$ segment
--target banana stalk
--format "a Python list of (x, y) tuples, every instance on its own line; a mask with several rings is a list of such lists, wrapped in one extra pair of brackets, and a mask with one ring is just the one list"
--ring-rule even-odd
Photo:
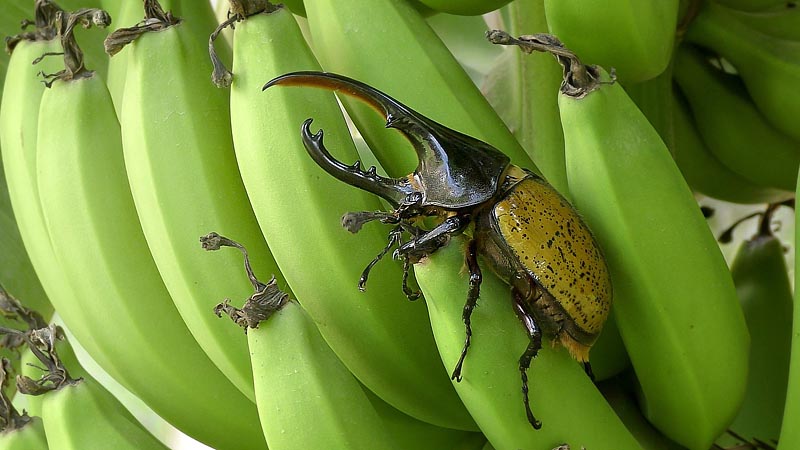
[(575, 205), (595, 234), (606, 255), (614, 289), (613, 313), (642, 389), (642, 407), (647, 418), (667, 436), (690, 449), (707, 449), (735, 416), (744, 395), (749, 347), (749, 337), (732, 280), (721, 252), (694, 198), (660, 137), (622, 88), (596, 66), (583, 66), (575, 55), (551, 36), (542, 36), (535, 42), (517, 40), (499, 32), (496, 41), (553, 53), (565, 68), (565, 79), (559, 100), (562, 123), (565, 134), (567, 173)]
[(366, 227), (357, 237), (339, 228), (342, 214), (353, 209), (368, 211), (382, 209), (375, 196), (351, 188), (330, 177), (310, 159), (300, 139), (300, 125), (311, 116), (315, 126), (325, 127), (327, 141), (344, 160), (356, 160), (356, 152), (336, 101), (331, 94), (314, 90), (275, 88), (260, 92), (265, 81), (290, 71), (320, 69), (308, 48), (293, 17), (286, 9), (278, 8), (273, 12), (254, 14), (235, 27), (231, 116), (236, 154), (243, 179), (264, 235), (291, 289), (316, 323), (328, 344), (362, 383), (394, 407), (418, 419), (444, 427), (475, 431), (476, 426), (458, 398), (439, 359), (423, 305), (408, 303), (399, 288), (402, 270), (399, 264), (387, 264), (375, 269), (366, 293), (358, 292), (357, 283), (365, 262), (371, 260), (385, 245), (385, 235), (379, 228)]
[[(166, 420), (192, 437), (220, 448), (260, 448), (264, 438), (251, 427), (258, 421), (254, 405), (234, 387), (214, 365), (196, 343), (172, 302), (149, 251), (137, 217), (124, 166), (121, 136), (110, 95), (103, 80), (86, 71), (78, 71), (77, 78), (67, 81), (59, 80), (42, 96), (37, 139), (37, 162), (40, 199), (55, 257), (51, 262), (62, 269), (75, 295), (52, 300), (64, 321), (94, 359), (116, 379)], [(191, 373), (192, 383), (184, 381)]]
[(215, 254), (212, 258), (200, 251), (196, 238), (212, 227), (237, 236), (252, 250), (256, 264), (280, 277), (280, 273), (263, 238), (243, 185), (234, 153), (230, 122), (229, 93), (214, 87), (207, 79), (212, 66), (207, 58), (205, 37), (208, 33), (165, 13), (155, 1), (148, 1), (147, 25), (118, 30), (109, 37), (109, 45), (119, 36), (126, 38), (135, 32), (140, 34), (127, 50), (127, 69), (121, 125), (126, 173), (144, 235), (159, 271), (181, 316), (198, 343), (209, 357), (242, 393), (254, 400), (252, 372), (245, 335), (207, 313), (214, 307), (213, 299), (229, 295), (247, 296), (247, 279), (235, 254)]

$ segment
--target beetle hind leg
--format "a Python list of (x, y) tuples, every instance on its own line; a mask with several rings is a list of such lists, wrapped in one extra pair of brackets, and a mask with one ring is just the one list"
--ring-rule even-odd
[(460, 382), (462, 378), (461, 373), (463, 364), (467, 354), (468, 349), (471, 343), (472, 330), (471, 329), (471, 314), (476, 306), (479, 295), (482, 278), (481, 270), (477, 262), (477, 241), (473, 239), (468, 244), (466, 254), (466, 262), (469, 273), (469, 288), (466, 302), (462, 314), (462, 318), (465, 325), (465, 342), (459, 359), (451, 375), (451, 379)]
[(519, 369), (521, 378), (523, 398), (527, 419), (534, 429), (541, 429), (541, 421), (536, 419), (530, 407), (529, 396), (528, 377), (527, 372), (534, 357), (535, 358), (542, 346), (542, 333), (533, 315), (526, 304), (522, 295), (515, 289), (513, 289), (514, 305), (514, 309), (516, 314), (525, 327), (529, 338), (529, 342), (526, 349), (519, 359)]

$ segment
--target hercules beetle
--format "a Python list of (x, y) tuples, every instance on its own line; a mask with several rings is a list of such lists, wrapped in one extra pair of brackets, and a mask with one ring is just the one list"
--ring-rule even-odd
[[(470, 277), (467, 300), (463, 310), (466, 338), (460, 358), (451, 377), (460, 382), (462, 366), (471, 340), (470, 316), (478, 300), (482, 275), (476, 256), (481, 255), (497, 275), (511, 286), (514, 311), (527, 331), (529, 343), (519, 360), (525, 409), (529, 422), (537, 429), (542, 425), (533, 415), (528, 402), (527, 369), (541, 347), (543, 333), (564, 346), (576, 360), (583, 362), (589, 375), (588, 355), (609, 313), (612, 289), (606, 262), (592, 234), (573, 207), (542, 178), (531, 172), (511, 164), (507, 156), (488, 144), (448, 128), (420, 114), (384, 93), (361, 82), (339, 75), (323, 72), (293, 72), (278, 77), (265, 84), (264, 89), (275, 85), (320, 87), (350, 95), (368, 103), (383, 115), (387, 128), (395, 128), (406, 136), (416, 151), (419, 162), (415, 171), (403, 178), (389, 178), (378, 175), (374, 167), (362, 171), (360, 160), (349, 166), (335, 159), (324, 146), (322, 130), (313, 135), (310, 130), (311, 118), (302, 123), (301, 135), (308, 153), (320, 167), (339, 180), (382, 197), (395, 208), (391, 211), (346, 213), (342, 225), (355, 234), (364, 223), (375, 220), (393, 225), (388, 244), (363, 272), (359, 285), (362, 290), (370, 270), (394, 245), (399, 246), (392, 255), (404, 261), (403, 290), (412, 301), (419, 295), (408, 288), (406, 282), (409, 266), (449, 243), (450, 236), (464, 231), (471, 223), (474, 227), (464, 256)], [(422, 223), (425, 217), (433, 217), (437, 224), (427, 230)]]

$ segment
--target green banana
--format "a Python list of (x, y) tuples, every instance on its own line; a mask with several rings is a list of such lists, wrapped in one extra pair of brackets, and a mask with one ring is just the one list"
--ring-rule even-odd
[(786, 6), (792, 2), (785, 0), (712, 0), (722, 5), (737, 10), (749, 12), (759, 12), (780, 7), (788, 7)]
[(252, 272), (247, 250), (240, 244), (213, 232), (201, 238), (205, 250), (217, 250), (224, 246), (239, 248), (244, 255), (248, 276), (255, 291), (240, 309), (230, 305), (228, 300), (215, 306), (216, 315), (227, 315), (246, 331), (253, 366), (257, 404), (265, 437), (270, 449), (366, 449), (389, 450), (395, 448), (380, 418), (362, 390), (361, 386), (326, 343), (312, 320), (299, 304), (278, 288), (274, 277), (266, 284), (259, 281)]
[(731, 63), (739, 74), (758, 109), (776, 128), (796, 140), (800, 141), (800, 129), (795, 118), (800, 116), (800, 99), (795, 95), (796, 91), (786, 87), (796, 85), (800, 80), (800, 41), (784, 40), (758, 32), (739, 20), (736, 15), (725, 8), (713, 2), (705, 2), (703, 8), (693, 21), (687, 31), (685, 37), (687, 41), (712, 49)]
[[(541, 430), (532, 429), (524, 411), (519, 377), (518, 358), (527, 345), (528, 338), (508, 304), (509, 287), (487, 270), (482, 277), (480, 307), (473, 312), (472, 321), (475, 337), (464, 365), (463, 381), (453, 384), (483, 432), (495, 448), (535, 450), (552, 448), (566, 442), (578, 448), (584, 446), (589, 449), (637, 449), (641, 448), (619, 420), (579, 365), (572, 359), (567, 351), (545, 344), (529, 368), (531, 407), (543, 423)], [(464, 240), (460, 236), (415, 266), (415, 274), (425, 296), (434, 333), (445, 367), (454, 367), (463, 348), (463, 333), (462, 310), (468, 287), (467, 275), (459, 272), (464, 260)], [(593, 426), (575, 426), (589, 423)]]
[[(114, 103), (115, 111), (118, 117), (121, 117), (121, 112), (127, 68), (128, 51), (122, 51), (109, 59), (106, 81)], [(122, 2), (118, 16), (112, 16), (114, 23), (122, 27), (131, 26), (141, 21), (143, 16), (143, 12), (140, 0), (121, 0)], [(119, 2), (120, 0), (107, 0), (111, 2), (115, 1)]]
[[(569, 198), (564, 157), (563, 134), (558, 113), (556, 86), (560, 85), (561, 73), (559, 66), (547, 55), (526, 55), (512, 49), (505, 49), (494, 68), (485, 79), (482, 89), (492, 105), (497, 109), (520, 143), (526, 150), (549, 183), (565, 197)], [(518, 0), (509, 4), (509, 31), (514, 34), (530, 34), (548, 31), (543, 0)], [(505, 109), (511, 109), (505, 114), (501, 113)]]
[[(324, 70), (339, 73), (359, 80), (377, 88), (408, 104), (413, 104), (418, 111), (428, 117), (435, 117), (444, 125), (461, 131), (505, 151), (515, 164), (539, 172), (529, 157), (447, 48), (431, 29), (417, 10), (405, 0), (372, 0), (368, 2), (353, 0), (305, 0), (315, 53), (319, 58)], [(384, 123), (369, 107), (347, 98), (342, 98), (342, 102), (368, 144), (389, 174), (395, 176), (411, 172), (417, 163), (412, 152), (397, 152), (392, 150), (407, 144), (399, 134), (385, 132)], [(370, 57), (369, 65), (362, 62), (366, 54)]]
[(736, 19), (745, 24), (750, 28), (761, 33), (781, 39), (793, 41), (800, 41), (800, 9), (790, 2), (782, 1), (773, 7), (762, 11), (753, 12), (733, 10), (729, 11)]
[(634, 374), (628, 371), (598, 384), (598, 388), (618, 416), (623, 422), (626, 427), (643, 447), (649, 450), (685, 450), (685, 448), (670, 440), (656, 429), (647, 420), (642, 414), (637, 403), (634, 389), (636, 382)]
[[(790, 450), (800, 447), (800, 429), (796, 425), (800, 419), (800, 289), (794, 289), (794, 295), (792, 313), (792, 334), (790, 360), (788, 376), (788, 384), (786, 394), (786, 401), (783, 412), (783, 418), (777, 450)], [(794, 245), (795, 261), (800, 261), (800, 234), (795, 226)], [(794, 270), (794, 286), (800, 286), (800, 271)], [(800, 211), (795, 207), (795, 224), (800, 223)], [(796, 193), (800, 196), (800, 177)]]
[(605, 67), (613, 67), (622, 82), (630, 83), (641, 82), (655, 77), (667, 68), (672, 52), (678, 16), (679, 0), (656, 0), (600, 2), (575, 2), (555, 0), (544, 0), (545, 10), (550, 33), (558, 37), (566, 46), (586, 60), (590, 60)]
[(417, 0), (422, 4), (435, 11), (451, 14), (473, 16), (481, 15), (498, 9), (509, 3), (511, 0), (421, 0)]
[[(660, 138), (618, 85), (604, 85), (581, 100), (563, 95), (559, 101), (567, 151), (567, 171), (575, 204), (596, 234), (607, 255), (615, 292), (614, 315), (643, 390), (645, 415), (665, 434), (688, 448), (705, 449), (730, 421), (738, 408), (743, 394), (748, 346), (748, 335), (725, 262), (689, 190)], [(673, 295), (672, 290), (679, 286), (682, 295)], [(668, 222), (670, 227), (654, 227)], [(656, 191), (658, 202), (653, 202)]]
[(564, 129), (568, 180), (575, 205), (595, 234), (606, 255), (614, 288), (613, 313), (642, 389), (644, 415), (667, 436), (690, 449), (706, 449), (734, 417), (744, 395), (749, 340), (745, 323), (725, 261), (689, 189), (660, 137), (622, 88), (597, 66), (585, 66), (553, 36), (541, 36), (535, 41), (519, 41), (499, 31), (495, 40), (534, 50), (554, 53), (565, 68), (565, 81), (562, 85), (559, 106)]
[[(50, 23), (37, 23), (34, 40), (23, 39), (15, 45), (7, 70), (0, 110), (0, 147), (2, 151), (2, 185), (7, 191), (11, 209), (6, 205), (2, 206), (3, 213), (2, 254), (3, 263), (2, 282), (17, 297), (24, 298), (29, 307), (48, 317), (52, 314), (53, 308), (49, 303), (48, 296), (57, 295), (61, 282), (55, 281), (57, 269), (50, 265), (51, 258), (46, 230), (42, 221), (35, 182), (36, 178), (35, 157), (37, 121), (40, 99), (45, 88), (37, 76), (37, 71), (56, 72), (58, 68), (58, 60), (49, 58), (36, 65), (31, 63), (45, 53), (56, 52), (60, 48)], [(24, 249), (19, 249), (20, 243), (24, 245)], [(35, 272), (31, 273), (30, 264)]]
[[(220, 448), (261, 448), (264, 438), (251, 427), (258, 421), (254, 405), (234, 387), (212, 363), (198, 346), (176, 310), (153, 261), (137, 217), (124, 166), (120, 130), (109, 93), (103, 81), (89, 72), (79, 72), (79, 78), (68, 81), (59, 80), (43, 95), (40, 110), (37, 143), (38, 184), (41, 203), (56, 258), (51, 262), (62, 269), (76, 295), (52, 300), (64, 321), (93, 358), (117, 380), (166, 420), (194, 438)], [(189, 373), (193, 383), (184, 382)]]
[[(231, 88), (231, 118), (236, 154), (243, 179), (264, 235), (291, 289), (319, 327), (322, 335), (334, 351), (361, 382), (394, 407), (420, 420), (448, 428), (475, 430), (476, 426), (459, 400), (439, 359), (423, 305), (408, 303), (398, 288), (402, 270), (399, 265), (387, 264), (375, 270), (366, 293), (359, 293), (356, 284), (364, 266), (386, 243), (385, 233), (377, 228), (366, 227), (357, 238), (338, 227), (342, 214), (354, 208), (367, 211), (382, 209), (375, 196), (352, 189), (329, 176), (309, 158), (299, 136), (299, 126), (309, 116), (326, 129), (326, 136), (344, 159), (355, 160), (356, 152), (333, 94), (303, 89), (271, 89), (259, 92), (265, 81), (290, 71), (319, 68), (292, 16), (285, 9), (279, 8), (272, 13), (255, 14), (235, 26), (233, 80)], [(300, 235), (306, 242), (297, 242)]]
[(11, 381), (9, 376), (12, 369), (9, 359), (3, 358), (0, 364), (0, 450), (48, 450), (47, 441), (41, 419), (40, 417), (31, 417), (27, 411), (20, 412), (11, 402), (10, 398), (5, 393)]
[(24, 335), (32, 351), (47, 370), (40, 378), (18, 377), (21, 393), (42, 396), (41, 411), (44, 428), (50, 450), (92, 450), (96, 449), (167, 450), (166, 446), (160, 442), (136, 420), (112, 394), (84, 371), (80, 377), (73, 378), (70, 367), (65, 366), (56, 350), (56, 341), (65, 339), (61, 330), (53, 324), (49, 327), (30, 331)]
[(794, 188), (800, 160), (800, 141), (795, 141), (774, 128), (758, 111), (738, 78), (714, 68), (700, 51), (687, 46), (680, 46), (675, 57), (675, 79), (681, 87), (692, 110), (695, 124), (707, 147), (721, 162), (740, 175), (758, 185), (790, 191)]
[[(127, 73), (121, 119), (122, 143), (128, 180), (144, 235), (162, 278), (180, 314), (200, 346), (231, 382), (249, 398), (254, 399), (252, 373), (245, 335), (207, 313), (214, 306), (213, 299), (230, 293), (247, 294), (247, 281), (235, 254), (204, 255), (198, 247), (196, 237), (204, 233), (209, 227), (237, 235), (253, 252), (257, 264), (280, 276), (262, 235), (241, 180), (234, 152), (231, 131), (228, 92), (217, 89), (207, 80), (211, 65), (208, 59), (206, 42), (198, 38), (210, 31), (192, 27), (189, 23), (172, 24), (164, 15), (146, 18), (154, 33), (138, 27), (143, 34), (130, 44), (127, 56)], [(131, 29), (123, 29), (110, 36), (111, 41), (117, 34), (128, 35)], [(147, 1), (154, 6), (159, 2)]]
[(729, 202), (743, 204), (766, 203), (783, 201), (793, 196), (793, 192), (760, 186), (753, 183), (727, 167), (709, 150), (698, 133), (693, 117), (685, 98), (681, 92), (676, 92), (673, 108), (674, 120), (674, 138), (673, 157), (685, 180), (692, 189), (710, 197)]
[(44, 427), (42, 420), (38, 417), (30, 417), (28, 422), (21, 426), (20, 428), (8, 429), (0, 433), (0, 450), (48, 450), (48, 445)]
[(780, 431), (789, 373), (789, 361), (792, 331), (792, 289), (787, 270), (782, 242), (771, 231), (773, 213), (779, 205), (771, 204), (762, 216), (757, 234), (742, 243), (731, 265), (731, 271), (751, 337), (751, 346), (747, 390), (742, 406), (730, 429), (747, 439), (756, 438), (764, 442), (777, 441)]
[(479, 432), (472, 432), (439, 427), (416, 419), (398, 410), (390, 405), (364, 386), (362, 386), (364, 393), (382, 421), (392, 442), (399, 449), (421, 449), (439, 450), (443, 449), (462, 450), (479, 450), (486, 442), (485, 436)]

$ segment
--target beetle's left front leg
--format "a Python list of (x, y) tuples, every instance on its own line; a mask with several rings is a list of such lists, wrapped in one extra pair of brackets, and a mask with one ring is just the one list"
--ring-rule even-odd
[(392, 255), (396, 258), (410, 258), (413, 263), (443, 247), (448, 242), (451, 235), (461, 232), (469, 223), (469, 218), (466, 216), (453, 216), (446, 219), (440, 224), (431, 230), (414, 237), (401, 245)]

